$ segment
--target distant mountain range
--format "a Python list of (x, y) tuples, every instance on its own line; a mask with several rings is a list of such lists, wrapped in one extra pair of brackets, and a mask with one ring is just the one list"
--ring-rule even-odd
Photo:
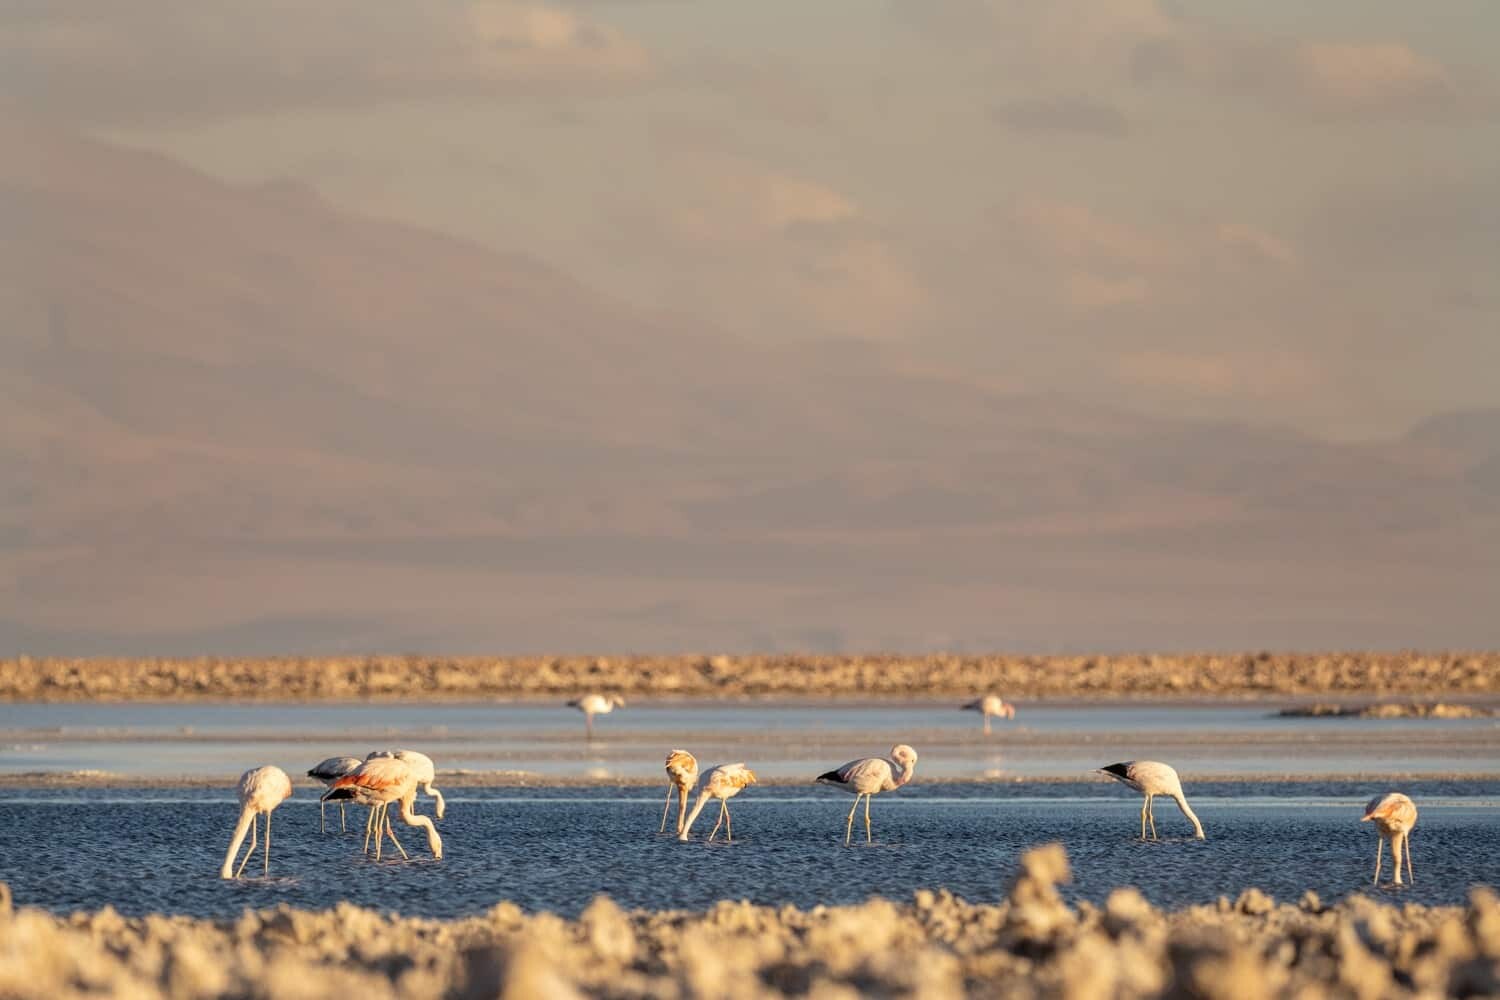
[(1496, 645), (1500, 629), (1500, 409), (1436, 415), (1396, 441), (1346, 446), (1276, 429), (1147, 417), (1069, 397), (1000, 392), (962, 371), (933, 367), (916, 349), (830, 344), (767, 348), (609, 300), (537, 261), (397, 224), (347, 214), (294, 184), (234, 187), (165, 159), (9, 119), (0, 131), (0, 469), (0, 653), (401, 650), (1102, 649), (1294, 646)]

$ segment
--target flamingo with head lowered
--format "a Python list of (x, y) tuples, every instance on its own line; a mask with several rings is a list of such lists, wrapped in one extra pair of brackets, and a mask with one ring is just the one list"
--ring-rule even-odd
[(616, 708), (625, 708), (625, 700), (615, 695), (604, 695), (596, 693), (591, 693), (566, 703), (568, 707), (573, 707), (584, 713), (586, 721), (586, 738), (593, 739), (593, 719), (595, 715), (608, 714)]
[[(286, 773), (276, 766), (263, 766), (246, 771), (241, 777), (238, 786), (238, 796), (241, 812), (232, 839), (221, 866), (220, 878), (227, 879), (239, 876), (256, 847), (256, 816), (263, 813), (266, 818), (263, 873), (269, 874), (269, 853), (271, 842), (271, 812), (293, 793), (291, 783)], [(248, 829), (251, 836), (251, 843), (237, 871), (232, 871), (233, 861)]]
[(374, 751), (367, 755), (366, 760), (379, 757), (393, 758), (403, 761), (411, 768), (415, 776), (418, 788), (425, 794), (434, 799), (435, 817), (441, 821), (445, 815), (445, 801), (440, 791), (433, 787), (435, 780), (435, 765), (431, 758), (417, 751), (400, 749), (394, 750)]
[(1180, 810), (1193, 826), (1196, 840), (1206, 839), (1203, 827), (1187, 802), (1177, 772), (1169, 764), (1153, 761), (1130, 761), (1108, 765), (1099, 771), (1142, 793), (1144, 800), (1141, 816), (1141, 838), (1145, 841), (1148, 821), (1150, 825), (1151, 839), (1157, 839), (1152, 810), (1153, 797), (1160, 795), (1172, 798)]
[(673, 748), (665, 757), (665, 769), (669, 779), (669, 784), (659, 832), (664, 832), (667, 815), (674, 790), (678, 794), (679, 804), (676, 832), (681, 833), (684, 828), (688, 794), (697, 781), (699, 772), (696, 758), (687, 751)]
[[(362, 763), (359, 758), (350, 756), (339, 756), (325, 759), (306, 772), (308, 776), (321, 782), (326, 786), (331, 786), (334, 781), (353, 771)], [(324, 820), (325, 803), (320, 798), (320, 832), (326, 831)], [(345, 831), (344, 803), (340, 801), (341, 831)]]
[(865, 798), (865, 824), (867, 832), (867, 843), (873, 843), (868, 801), (875, 794), (900, 788), (911, 780), (918, 758), (917, 752), (910, 746), (902, 744), (892, 748), (889, 758), (869, 757), (849, 762), (837, 769), (817, 776), (817, 782), (836, 786), (854, 794), (855, 799), (846, 824), (846, 846), (850, 843), (852, 836), (852, 822), (861, 797)]
[(1013, 719), (1016, 711), (1014, 705), (1003, 701), (999, 695), (993, 694), (988, 694), (962, 706), (962, 710), (971, 710), (980, 712), (983, 717), (983, 732), (988, 736), (991, 732), (990, 720), (992, 716)]
[(1377, 845), (1377, 855), (1374, 879), (1374, 884), (1378, 885), (1381, 865), (1381, 853), (1385, 840), (1391, 841), (1394, 866), (1393, 885), (1403, 885), (1401, 866), (1404, 846), (1407, 872), (1414, 884), (1411, 866), (1409, 835), (1418, 817), (1417, 809), (1409, 797), (1401, 793), (1392, 792), (1370, 799), (1361, 822), (1373, 820), (1381, 837)]
[(732, 844), (732, 822), (726, 801), (738, 794), (743, 788), (756, 783), (756, 775), (742, 762), (715, 766), (705, 774), (699, 787), (699, 795), (691, 813), (679, 830), (678, 839), (684, 842), (688, 840), (691, 827), (709, 800), (718, 799), (721, 805), (719, 818), (708, 838), (708, 843), (712, 841), (720, 825), (727, 824), (727, 840)]
[(442, 859), (442, 841), (431, 819), (413, 812), (417, 782), (415, 773), (404, 761), (391, 757), (375, 757), (367, 760), (349, 774), (336, 780), (322, 799), (331, 801), (350, 800), (370, 807), (370, 816), (367, 821), (365, 847), (367, 853), (371, 835), (375, 836), (376, 860), (381, 858), (381, 837), (388, 836), (405, 859), (406, 853), (395, 835), (388, 817), (388, 807), (394, 803), (399, 804), (399, 814), (406, 825), (424, 828), (434, 859)]

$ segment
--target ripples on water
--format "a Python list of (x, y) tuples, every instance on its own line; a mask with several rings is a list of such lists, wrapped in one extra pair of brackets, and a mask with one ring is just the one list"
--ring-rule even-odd
[[(851, 798), (833, 789), (753, 788), (733, 801), (735, 844), (702, 844), (717, 810), (706, 808), (690, 845), (656, 834), (663, 799), (640, 788), (450, 790), (443, 862), (429, 860), (421, 831), (395, 824), (413, 862), (371, 862), (360, 853), (364, 810), (349, 809), (350, 832), (319, 834), (316, 795), (305, 788), (275, 812), (271, 878), (223, 884), (215, 876), (238, 811), (222, 791), (16, 791), (0, 793), (0, 877), (11, 883), (17, 903), (62, 911), (111, 904), (124, 913), (163, 911), (218, 917), (279, 903), (322, 909), (342, 899), (409, 915), (450, 916), (480, 912), (502, 900), (573, 916), (597, 893), (607, 893), (627, 907), (704, 908), (723, 898), (802, 906), (856, 902), (872, 895), (903, 899), (917, 889), (944, 887), (975, 902), (1000, 900), (1021, 850), (1054, 839), (1066, 844), (1074, 865), (1073, 897), (1101, 901), (1115, 885), (1133, 884), (1160, 906), (1211, 901), (1255, 885), (1289, 901), (1314, 888), (1327, 902), (1356, 891), (1369, 893), (1377, 836), (1357, 819), (1370, 788), (1352, 783), (1301, 785), (1268, 782), (1251, 786), (1202, 783), (1189, 793), (1210, 837), (1205, 843), (1186, 839), (1189, 826), (1169, 801), (1156, 804), (1159, 844), (1137, 841), (1140, 799), (1127, 790), (1086, 786), (914, 786), (876, 798), (871, 811), (877, 843), (845, 849), (841, 841)], [(1406, 783), (1422, 811), (1412, 842), (1416, 885), (1380, 895), (1428, 904), (1461, 902), (1471, 884), (1500, 884), (1500, 784)], [(258, 853), (246, 871), (260, 870)]]

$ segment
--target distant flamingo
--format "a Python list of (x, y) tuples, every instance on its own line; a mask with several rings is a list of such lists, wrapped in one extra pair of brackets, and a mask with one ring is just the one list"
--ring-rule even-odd
[(865, 821), (868, 844), (873, 842), (869, 809), (870, 797), (879, 792), (896, 790), (911, 781), (919, 755), (912, 747), (902, 744), (892, 748), (889, 758), (869, 757), (852, 761), (835, 770), (818, 775), (817, 782), (833, 785), (855, 794), (855, 799), (846, 824), (846, 846), (850, 843), (852, 836), (852, 824), (861, 796), (865, 798)]
[[(292, 795), (291, 781), (284, 771), (274, 766), (263, 766), (246, 771), (239, 780), (238, 795), (241, 811), (233, 836), (222, 865), (220, 875), (221, 879), (238, 878), (256, 847), (256, 830), (255, 817), (262, 812), (266, 818), (266, 840), (263, 851), (264, 857), (263, 873), (269, 874), (269, 852), (271, 844), (271, 812), (283, 801)], [(251, 843), (237, 871), (231, 872), (234, 858), (248, 830), (251, 835)]]
[(1144, 800), (1141, 816), (1141, 838), (1145, 841), (1148, 820), (1150, 824), (1151, 839), (1157, 839), (1151, 802), (1156, 795), (1171, 797), (1194, 828), (1196, 840), (1206, 839), (1203, 827), (1187, 802), (1177, 772), (1168, 764), (1152, 761), (1129, 761), (1109, 765), (1098, 770), (1142, 793)]
[(399, 803), (399, 815), (407, 825), (425, 828), (429, 846), (435, 859), (442, 858), (442, 842), (430, 818), (413, 813), (417, 782), (411, 767), (403, 761), (392, 757), (377, 757), (365, 761), (351, 773), (338, 779), (324, 796), (325, 800), (351, 800), (370, 807), (370, 816), (367, 821), (365, 849), (368, 853), (371, 834), (375, 837), (376, 861), (381, 859), (381, 837), (387, 835), (406, 859), (406, 853), (395, 835), (388, 817), (388, 808), (393, 803)]
[(434, 799), (436, 819), (441, 820), (445, 817), (445, 802), (441, 792), (433, 787), (435, 780), (435, 769), (433, 761), (427, 755), (411, 750), (399, 749), (392, 751), (375, 751), (366, 756), (367, 760), (378, 757), (389, 757), (401, 760), (410, 766), (416, 778), (418, 787), (423, 793)]
[[(363, 762), (359, 758), (350, 756), (339, 756), (325, 759), (306, 772), (308, 776), (321, 782), (329, 788), (335, 780), (351, 772)], [(325, 803), (320, 797), (320, 832), (327, 832), (324, 820)], [(346, 830), (344, 811), (344, 804), (341, 800), (339, 804), (341, 819), (341, 832)]]
[(674, 789), (679, 796), (679, 806), (676, 830), (680, 834), (684, 827), (684, 817), (686, 812), (688, 794), (698, 779), (698, 763), (690, 752), (674, 748), (665, 757), (665, 769), (669, 779), (669, 785), (659, 832), (664, 832), (667, 814)]
[(1402, 793), (1392, 792), (1371, 799), (1367, 805), (1361, 821), (1374, 821), (1380, 835), (1377, 845), (1377, 855), (1374, 884), (1379, 885), (1382, 848), (1386, 840), (1391, 841), (1394, 865), (1393, 885), (1402, 885), (1402, 851), (1404, 846), (1408, 874), (1414, 884), (1411, 866), (1409, 835), (1418, 817), (1418, 812), (1412, 800)]
[(988, 694), (962, 706), (962, 709), (978, 711), (983, 714), (983, 732), (988, 736), (991, 732), (990, 720), (992, 716), (1010, 718), (1014, 718), (1016, 712), (1014, 705), (1004, 702), (999, 695)]
[(715, 766), (705, 774), (699, 786), (699, 795), (692, 811), (679, 831), (678, 840), (684, 842), (688, 840), (691, 827), (709, 799), (718, 799), (721, 804), (720, 816), (708, 838), (708, 843), (712, 841), (720, 825), (727, 823), (727, 840), (732, 844), (732, 822), (726, 801), (738, 794), (743, 788), (756, 783), (756, 775), (742, 762)]
[(593, 738), (593, 717), (597, 715), (608, 714), (616, 708), (622, 708), (626, 707), (624, 700), (618, 696), (590, 693), (572, 701), (566, 702), (567, 706), (576, 708), (584, 713), (586, 720), (586, 732), (588, 740)]

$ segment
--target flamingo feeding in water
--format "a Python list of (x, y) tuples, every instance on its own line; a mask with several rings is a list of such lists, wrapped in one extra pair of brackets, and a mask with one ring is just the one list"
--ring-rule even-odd
[(442, 842), (431, 819), (413, 812), (417, 782), (415, 774), (408, 764), (394, 757), (376, 757), (365, 761), (351, 773), (336, 780), (323, 800), (351, 800), (370, 807), (370, 816), (367, 821), (365, 847), (367, 853), (371, 834), (375, 836), (376, 860), (381, 860), (381, 836), (388, 836), (406, 859), (406, 852), (395, 835), (388, 816), (389, 805), (399, 803), (399, 814), (405, 824), (425, 828), (429, 847), (436, 861), (442, 858)]
[(856, 795), (846, 826), (846, 846), (852, 841), (852, 824), (861, 796), (865, 798), (865, 821), (868, 844), (873, 842), (868, 800), (876, 793), (898, 789), (912, 779), (919, 754), (911, 747), (902, 743), (892, 748), (889, 758), (879, 757), (868, 757), (849, 762), (837, 769), (818, 776), (816, 782), (837, 786)]
[(980, 712), (983, 717), (983, 732), (988, 736), (991, 732), (990, 720), (992, 716), (1013, 719), (1016, 711), (1014, 705), (1004, 702), (999, 695), (989, 694), (962, 706), (962, 710), (971, 710)]
[(1377, 846), (1377, 855), (1374, 879), (1374, 884), (1379, 885), (1382, 848), (1386, 840), (1391, 841), (1394, 865), (1393, 885), (1402, 885), (1402, 855), (1404, 846), (1407, 872), (1414, 884), (1411, 866), (1409, 835), (1418, 817), (1418, 812), (1412, 800), (1402, 793), (1393, 792), (1370, 799), (1361, 822), (1374, 821), (1380, 836)]
[(588, 740), (593, 738), (593, 717), (597, 715), (608, 714), (616, 708), (625, 708), (625, 701), (616, 695), (604, 695), (596, 693), (591, 693), (566, 703), (568, 707), (573, 707), (584, 713), (586, 721), (586, 732)]
[(366, 756), (366, 760), (379, 757), (394, 758), (405, 762), (413, 770), (419, 790), (434, 799), (435, 816), (438, 821), (445, 817), (445, 802), (441, 792), (433, 787), (435, 780), (435, 767), (431, 758), (422, 753), (410, 750), (399, 749), (392, 751), (375, 751)]
[(1206, 839), (1203, 827), (1187, 802), (1177, 773), (1173, 767), (1164, 763), (1153, 761), (1128, 761), (1109, 765), (1098, 770), (1142, 793), (1144, 800), (1141, 817), (1141, 838), (1145, 841), (1148, 820), (1150, 824), (1151, 839), (1157, 839), (1152, 810), (1153, 797), (1160, 795), (1172, 798), (1180, 810), (1193, 826), (1196, 840)]
[[(283, 801), (292, 795), (291, 779), (280, 768), (268, 765), (246, 771), (239, 780), (238, 795), (241, 812), (230, 844), (221, 867), (220, 875), (221, 879), (238, 878), (256, 847), (256, 815), (265, 813), (266, 838), (264, 848), (264, 874), (269, 874), (269, 852), (271, 844), (271, 812)], [(251, 843), (237, 871), (232, 872), (233, 860), (248, 830), (251, 835)]]
[[(326, 787), (330, 787), (335, 780), (351, 772), (363, 762), (359, 758), (350, 756), (339, 756), (325, 759), (307, 771), (307, 775), (323, 783)], [(327, 832), (324, 820), (325, 803), (320, 797), (320, 832)], [(345, 830), (344, 803), (340, 800), (339, 805), (341, 817), (341, 832)]]
[(679, 805), (676, 829), (679, 834), (683, 831), (688, 793), (696, 783), (699, 773), (697, 760), (686, 750), (672, 749), (665, 758), (665, 769), (669, 780), (669, 784), (659, 832), (664, 832), (667, 814), (675, 789), (679, 799)]
[(727, 841), (732, 843), (732, 821), (726, 801), (738, 794), (743, 788), (756, 783), (756, 775), (742, 762), (715, 766), (705, 774), (699, 786), (699, 795), (691, 813), (679, 830), (678, 839), (684, 842), (688, 840), (691, 827), (709, 799), (718, 799), (721, 804), (720, 816), (708, 838), (711, 843), (721, 823), (727, 825)]

